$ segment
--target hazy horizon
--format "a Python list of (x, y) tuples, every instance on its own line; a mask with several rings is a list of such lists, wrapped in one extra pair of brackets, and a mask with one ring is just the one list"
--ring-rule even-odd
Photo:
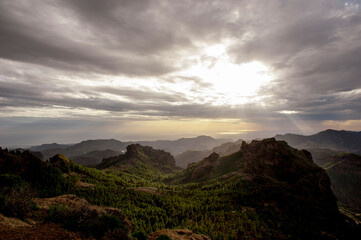
[(361, 0), (343, 1), (339, 0), (295, 1), (272, 0), (264, 2), (252, 1), (200, 1), (110, 0), (44, 1), (0, 0), (0, 146), (35, 145), (46, 143), (73, 143), (88, 139), (116, 139), (124, 141), (170, 139), (203, 135), (229, 139), (271, 137), (276, 134), (292, 133), (309, 135), (328, 129), (360, 131), (361, 127)]
[[(253, 134), (233, 135), (229, 135), (229, 138), (220, 136), (201, 135), (187, 136), (181, 136), (166, 138), (158, 138), (154, 137), (142, 138), (133, 138), (135, 139), (130, 138), (126, 139), (110, 138), (103, 138), (99, 137), (91, 138), (81, 138), (69, 140), (58, 141), (54, 138), (49, 138), (49, 141), (37, 142), (32, 141), (28, 143), (12, 144), (8, 144), (0, 145), (0, 147), (5, 148), (29, 148), (34, 146), (38, 146), (44, 144), (68, 144), (70, 145), (77, 144), (84, 141), (91, 140), (108, 140), (112, 139), (124, 142), (130, 142), (151, 141), (155, 141), (159, 140), (172, 141), (178, 140), (184, 138), (194, 138), (198, 137), (203, 136), (211, 137), (215, 139), (228, 141), (233, 142), (240, 140), (249, 141), (274, 137), (278, 134), (282, 135), (287, 134), (296, 134), (302, 135), (302, 133), (286, 132), (282, 133), (282, 132), (275, 133), (269, 132), (254, 132)], [(331, 129), (324, 129), (310, 134), (303, 134), (304, 136), (308, 136), (316, 134), (323, 131), (330, 130)], [(352, 131), (348, 130), (342, 129), (338, 131)]]

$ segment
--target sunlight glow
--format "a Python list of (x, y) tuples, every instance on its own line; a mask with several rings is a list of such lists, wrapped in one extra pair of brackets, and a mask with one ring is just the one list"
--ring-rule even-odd
[(273, 78), (270, 68), (258, 61), (254, 61), (242, 64), (233, 63), (230, 57), (227, 53), (227, 44), (223, 45), (219, 44), (214, 46), (206, 47), (203, 52), (203, 55), (196, 57), (198, 63), (183, 72), (184, 75), (188, 77), (197, 77), (208, 83), (212, 86), (204, 91), (218, 97), (214, 105), (237, 105), (246, 103), (259, 101), (258, 93), (262, 86), (267, 85)]
[(279, 111), (279, 113), (288, 115), (292, 114), (296, 114), (300, 112), (296, 111), (290, 110), (281, 110), (283, 111)]

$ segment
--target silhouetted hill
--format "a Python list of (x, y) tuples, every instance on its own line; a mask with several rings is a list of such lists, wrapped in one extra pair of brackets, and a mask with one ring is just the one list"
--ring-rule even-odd
[(204, 158), (213, 152), (215, 152), (222, 156), (228, 155), (235, 152), (239, 151), (242, 141), (243, 140), (239, 140), (235, 142), (227, 142), (215, 147), (210, 150), (196, 151), (192, 150), (188, 150), (179, 154), (175, 156), (177, 166), (184, 168), (186, 168), (188, 164), (196, 162)]
[(74, 144), (61, 144), (54, 143), (50, 144), (44, 144), (36, 146), (33, 146), (29, 148), (29, 150), (34, 151), (43, 151), (51, 149), (64, 149), (69, 147), (73, 145)]
[[(97, 140), (89, 140), (83, 141), (79, 143), (66, 148), (61, 148), (49, 149), (42, 151), (43, 154), (45, 159), (47, 159), (52, 156), (59, 153), (69, 158), (71, 158), (82, 155), (90, 153), (90, 152), (99, 151), (111, 150), (121, 152), (119, 151), (125, 150), (126, 146), (129, 145), (129, 142), (122, 142), (117, 140), (111, 139), (99, 139)], [(107, 155), (106, 153), (104, 157), (108, 156)]]
[(328, 129), (330, 130), (323, 131), (313, 135), (307, 136), (293, 134), (277, 135), (274, 137), (278, 140), (284, 140), (290, 145), (296, 148), (301, 149), (328, 149), (338, 151), (347, 151), (357, 153), (361, 153), (361, 132), (347, 131), (344, 130), (340, 131), (334, 130)]

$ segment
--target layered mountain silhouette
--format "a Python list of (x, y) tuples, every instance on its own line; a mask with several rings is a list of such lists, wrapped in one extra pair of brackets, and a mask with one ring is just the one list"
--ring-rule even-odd
[(199, 151), (203, 150), (210, 149), (223, 143), (227, 141), (228, 140), (222, 139), (215, 139), (209, 136), (197, 136), (199, 137), (191, 138), (182, 138), (174, 141), (168, 140), (146, 141), (138, 141), (137, 143), (142, 144), (140, 145), (150, 146), (156, 149), (161, 149), (171, 153), (171, 154), (176, 155), (183, 152), (187, 150)]
[(99, 139), (97, 140), (87, 140), (73, 145), (69, 147), (63, 148), (48, 148), (45, 150), (41, 151), (43, 154), (45, 159), (47, 159), (52, 156), (59, 153), (71, 159), (75, 157), (79, 158), (80, 156), (89, 154), (90, 152), (99, 151), (111, 150), (120, 152), (121, 150), (125, 150), (126, 146), (130, 144), (129, 142), (123, 142), (113, 139)]
[(44, 144), (30, 147), (29, 150), (34, 151), (43, 151), (51, 149), (64, 149), (69, 147), (73, 145), (74, 144), (62, 144), (53, 143), (49, 144)]
[(150, 146), (156, 149), (161, 149), (174, 155), (189, 150), (199, 151), (208, 150), (225, 142), (227, 140), (217, 139), (207, 136), (199, 136), (194, 138), (182, 138), (174, 141), (170, 140), (144, 141), (124, 142), (113, 139), (108, 139), (88, 140), (72, 145), (62, 145), (54, 143), (52, 144), (45, 144), (38, 146), (31, 147), (30, 150), (35, 151), (40, 151), (43, 155), (44, 159), (47, 159), (52, 156), (59, 153), (69, 158), (75, 162), (87, 166), (99, 164), (103, 158), (109, 158), (112, 150), (115, 152), (113, 156), (117, 155), (121, 152), (126, 150), (126, 146), (136, 143), (146, 146)]
[(280, 140), (284, 140), (290, 145), (296, 148), (301, 149), (328, 149), (332, 150), (345, 152), (346, 151), (361, 154), (361, 132), (348, 131), (342, 130), (340, 131), (329, 129), (313, 135), (307, 136), (300, 135), (294, 134), (276, 135), (274, 139)]
[(242, 141), (243, 140), (238, 140), (235, 142), (227, 142), (215, 147), (210, 150), (197, 151), (193, 150), (188, 150), (179, 154), (175, 156), (177, 166), (184, 168), (186, 168), (188, 164), (196, 162), (204, 158), (214, 152), (222, 156), (228, 155), (233, 153), (239, 151)]

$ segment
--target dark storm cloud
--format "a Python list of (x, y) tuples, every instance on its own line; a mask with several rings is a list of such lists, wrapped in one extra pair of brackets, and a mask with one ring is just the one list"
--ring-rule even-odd
[[(83, 1), (33, 1), (32, 4), (17, 0), (11, 1), (3, 0), (0, 4), (0, 26), (1, 42), (0, 53), (2, 58), (39, 64), (66, 70), (105, 72), (113, 74), (120, 74), (141, 76), (160, 75), (174, 71), (179, 51), (195, 50), (194, 42), (201, 40), (217, 42), (221, 36), (236, 29), (226, 19), (232, 7), (229, 3), (223, 4), (212, 4), (211, 0), (199, 4), (192, 1), (173, 2), (169, 1), (123, 1), (108, 0), (100, 1), (95, 0)], [(75, 34), (67, 33), (72, 29), (72, 24), (65, 23), (63, 18), (68, 18), (76, 27)], [(42, 27), (36, 24), (45, 25)]]
[[(15, 113), (17, 108), (65, 108), (74, 110), (73, 115), (77, 114), (75, 109), (101, 110), (107, 112), (107, 116), (127, 114), (139, 117), (231, 118), (245, 120), (263, 125), (281, 124), (293, 116), (287, 116), (281, 111), (293, 111), (300, 120), (312, 121), (361, 119), (361, 80), (361, 1), (320, 0), (292, 1), (277, 0), (263, 1), (206, 1), (108, 0), (44, 1), (0, 0), (0, 113)], [(197, 61), (188, 57), (199, 54), (201, 61), (217, 62), (217, 57), (201, 56), (201, 49), (209, 45), (222, 44), (228, 39), (231, 43), (226, 52), (236, 64), (258, 61), (269, 67), (275, 79), (268, 86), (263, 86), (258, 95), (262, 97), (261, 104), (253, 102), (239, 106), (228, 104), (218, 106), (216, 93), (212, 92), (206, 98), (204, 89), (212, 89), (212, 83), (198, 76), (183, 75), (180, 71), (195, 65)], [(108, 78), (121, 83), (126, 80), (158, 81), (159, 86), (118, 87), (122, 84), (109, 84)], [(186, 90), (171, 88), (171, 84), (191, 86)], [(80, 78), (94, 83), (84, 86)]]
[[(100, 41), (95, 45), (87, 42), (80, 42), (76, 41), (77, 36), (70, 36), (62, 35), (61, 32), (66, 30), (64, 25), (54, 22), (52, 26), (58, 28), (57, 35), (51, 33), (50, 29), (42, 29), (35, 25), (29, 24), (34, 16), (25, 14), (19, 17), (16, 10), (25, 8), (23, 1), (14, 1), (14, 6), (6, 1), (0, 2), (0, 57), (8, 59), (38, 64), (60, 69), (93, 72), (108, 72), (118, 74), (134, 75), (138, 76), (163, 74), (173, 70), (173, 66), (165, 64), (157, 55), (146, 55), (134, 52), (129, 56), (128, 49), (123, 49), (119, 51), (112, 49), (107, 49), (103, 47), (102, 38), (97, 39)], [(129, 33), (123, 32), (121, 26), (112, 25), (112, 29), (115, 33), (124, 35), (130, 38), (135, 36), (129, 36)], [(106, 26), (93, 34), (101, 35), (107, 35)], [(35, 1), (35, 4), (29, 8), (35, 8), (39, 7), (39, 2)], [(77, 33), (81, 34), (83, 29), (79, 28)], [(47, 21), (45, 14), (43, 21)], [(43, 5), (44, 11), (48, 10)]]

